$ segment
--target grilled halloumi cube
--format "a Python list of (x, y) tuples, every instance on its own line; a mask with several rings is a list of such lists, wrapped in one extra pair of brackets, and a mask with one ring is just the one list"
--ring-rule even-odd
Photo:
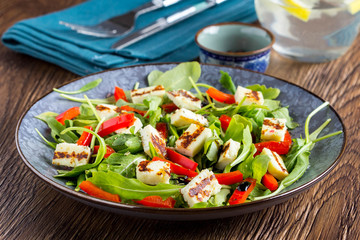
[(114, 105), (106, 104), (98, 104), (95, 109), (97, 114), (100, 118), (101, 119), (103, 118), (108, 119), (112, 118), (121, 113), (122, 111), (120, 108)]
[(163, 86), (162, 85), (158, 85), (158, 86), (142, 88), (134, 90), (131, 90), (131, 96), (132, 102), (137, 104), (142, 103), (143, 103), (143, 100), (148, 96), (157, 96), (162, 98), (165, 94), (165, 90)]
[(229, 139), (223, 146), (222, 153), (221, 151), (220, 157), (217, 164), (216, 165), (217, 168), (222, 170), (229, 164), (235, 160), (238, 154), (238, 152), (240, 149), (240, 143), (231, 139)]
[(266, 118), (265, 118), (263, 122), (261, 134), (261, 138), (260, 136), (261, 141), (283, 141), (287, 130), (286, 123), (286, 119)]
[(262, 92), (250, 90), (251, 89), (244, 88), (240, 86), (238, 86), (235, 95), (235, 100), (237, 104), (241, 102), (242, 101), (244, 97), (246, 97), (242, 105), (249, 105), (253, 104), (262, 105), (264, 104), (264, 100)]
[(164, 157), (166, 156), (166, 144), (165, 139), (162, 138), (160, 134), (155, 128), (150, 125), (147, 125), (147, 126), (140, 130), (141, 137), (142, 141), (142, 145), (145, 153), (150, 156), (152, 157), (150, 151), (150, 142), (154, 147), (155, 149), (158, 154)]
[(191, 92), (184, 90), (176, 90), (167, 92), (167, 95), (172, 102), (178, 107), (181, 108), (185, 108), (192, 111), (196, 111), (200, 109), (201, 109), (201, 100), (194, 96)]
[(206, 126), (208, 125), (208, 121), (206, 118), (199, 114), (194, 113), (191, 111), (184, 108), (180, 108), (182, 109), (178, 109), (172, 114), (171, 115), (171, 124), (177, 127), (187, 126), (193, 123), (196, 124), (204, 126)]
[(179, 152), (187, 156), (192, 157), (196, 155), (201, 150), (204, 145), (206, 140), (212, 136), (212, 131), (208, 128), (206, 128), (200, 125), (195, 124), (191, 124), (188, 129), (184, 132), (183, 133), (176, 142), (175, 145), (176, 145), (175, 149)]
[(270, 157), (270, 159), (268, 167), (268, 172), (272, 175), (279, 180), (281, 180), (288, 176), (289, 174), (283, 161), (283, 160), (280, 155), (275, 152), (274, 152), (267, 148), (264, 148), (261, 153), (261, 155), (266, 155)]
[(218, 182), (213, 172), (208, 170), (209, 169), (204, 169), (195, 177), (183, 188), (181, 190), (182, 196), (183, 194), (184, 199), (188, 204), (191, 208), (192, 207), (197, 203), (203, 202), (207, 202), (211, 196), (216, 194), (220, 192), (221, 188), (221, 186)]
[(136, 117), (135, 116), (135, 120), (134, 122), (131, 126), (123, 128), (121, 128), (115, 131), (115, 133), (120, 134), (132, 134), (130, 130), (130, 129), (134, 128), (134, 129), (133, 133), (135, 134), (136, 133), (141, 129), (143, 125), (140, 119)]
[(164, 183), (169, 184), (170, 176), (171, 176), (170, 171), (170, 163), (161, 161), (156, 161), (140, 160), (138, 163), (136, 170), (136, 178), (140, 181), (146, 184), (151, 185), (156, 185), (160, 183)]
[(52, 161), (52, 164), (57, 165), (63, 166), (74, 167), (87, 164), (89, 161), (91, 155), (91, 151), (90, 147), (78, 145), (74, 143), (60, 143), (56, 145), (56, 147)]

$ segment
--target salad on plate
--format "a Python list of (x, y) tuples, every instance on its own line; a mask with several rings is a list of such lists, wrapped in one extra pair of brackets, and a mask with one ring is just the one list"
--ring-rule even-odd
[(76, 191), (82, 191), (91, 196), (115, 202), (161, 208), (204, 208), (240, 204), (265, 198), (275, 195), (301, 178), (309, 166), (309, 158), (310, 152), (316, 142), (341, 133), (341, 131), (318, 137), (320, 133), (331, 120), (327, 120), (313, 132), (309, 133), (310, 119), (319, 111), (328, 105), (327, 101), (311, 112), (304, 124), (304, 137), (295, 138), (291, 137), (291, 130), (299, 125), (289, 116), (289, 109), (276, 99), (280, 93), (279, 89), (257, 84), (249, 86), (235, 86), (229, 73), (220, 71), (221, 76), (219, 80), (224, 89), (217, 89), (205, 83), (197, 83), (201, 73), (201, 68), (198, 62), (189, 62), (180, 64), (167, 72), (153, 71), (148, 76), (149, 87), (140, 88), (136, 83), (133, 89), (123, 89), (115, 87), (113, 96), (103, 99), (89, 99), (86, 95), (82, 98), (72, 96), (89, 90), (102, 83), (101, 78), (89, 83), (78, 90), (71, 92), (54, 89), (61, 96), (78, 104), (62, 113), (46, 112), (36, 116), (48, 125), (53, 140), (48, 140), (38, 132), (45, 142), (54, 149), (52, 163), (56, 166), (58, 174), (53, 177), (61, 178)]

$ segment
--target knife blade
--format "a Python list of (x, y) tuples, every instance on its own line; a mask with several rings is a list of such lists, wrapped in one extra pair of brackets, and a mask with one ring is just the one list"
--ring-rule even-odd
[(172, 26), (193, 16), (215, 6), (228, 0), (208, 0), (203, 2), (202, 2), (170, 15), (160, 18), (154, 23), (131, 34), (127, 36), (113, 44), (111, 48), (114, 49), (119, 50), (131, 45), (144, 39), (154, 34)]

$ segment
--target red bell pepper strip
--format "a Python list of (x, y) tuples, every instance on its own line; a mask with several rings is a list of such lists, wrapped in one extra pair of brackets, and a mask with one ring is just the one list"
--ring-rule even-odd
[(124, 91), (124, 90), (116, 86), (115, 85), (114, 96), (114, 97), (117, 102), (120, 98), (121, 99), (125, 101), (127, 101), (125, 92)]
[(145, 111), (137, 109), (134, 108), (126, 105), (122, 106), (121, 105), (120, 109), (126, 111), (130, 111), (135, 112), (141, 115), (142, 116), (143, 116), (148, 112), (146, 111)]
[[(106, 146), (106, 152), (104, 156), (104, 158), (108, 158), (112, 153), (116, 153), (114, 152), (116, 151), (109, 146)], [(97, 153), (100, 146), (99, 145), (95, 145), (97, 146), (94, 146), (93, 154), (96, 154)]]
[[(77, 145), (85, 146), (89, 146), (91, 142), (92, 138), (92, 134), (88, 132), (86, 132), (84, 131), (80, 137), (77, 142)], [(86, 126), (83, 128), (86, 128), (90, 130), (92, 130), (94, 129), (90, 126)]]
[(161, 107), (166, 113), (170, 113), (176, 111), (174, 110), (180, 109), (173, 103), (169, 103), (161, 105)]
[(255, 187), (256, 185), (256, 180), (251, 178), (247, 178), (237, 187), (232, 195), (229, 200), (229, 204), (232, 205), (244, 203), (249, 195)]
[(230, 185), (241, 182), (243, 179), (243, 174), (238, 170), (236, 171), (227, 173), (215, 174), (215, 176), (220, 184), (226, 185)]
[(121, 114), (115, 117), (105, 121), (100, 127), (98, 133), (99, 136), (103, 137), (108, 135), (121, 128), (123, 128), (131, 126), (134, 122), (135, 121), (134, 114), (132, 113), (124, 113), (126, 114)]
[(230, 104), (231, 104), (235, 103), (235, 99), (234, 95), (224, 93), (212, 87), (210, 87), (206, 92), (209, 96), (219, 102)]
[(80, 108), (78, 107), (74, 107), (72, 108), (71, 108), (62, 113), (55, 117), (55, 119), (63, 125), (65, 124), (65, 120), (70, 120), (76, 117), (80, 114)]
[(229, 125), (232, 118), (226, 115), (221, 115), (219, 119), (221, 123), (221, 126), (224, 132), (226, 132), (227, 129)]
[(254, 155), (257, 155), (261, 153), (263, 149), (263, 148), (267, 148), (279, 154), (280, 155), (286, 154), (288, 153), (292, 143), (292, 141), (290, 133), (287, 131), (285, 134), (284, 140), (282, 141), (271, 141), (256, 143), (254, 144), (257, 150), (257, 153)]
[(82, 181), (79, 186), (81, 190), (82, 190), (88, 194), (88, 195), (102, 199), (106, 200), (120, 203), (121, 201), (119, 195), (110, 193), (103, 190), (92, 183), (93, 182), (87, 181)]
[(197, 172), (187, 169), (168, 160), (163, 159), (159, 157), (155, 157), (151, 160), (154, 161), (161, 161), (170, 163), (170, 169), (171, 173), (173, 173), (179, 175), (184, 175), (192, 178), (193, 177), (197, 176), (198, 174)]
[(176, 201), (171, 197), (169, 197), (165, 200), (161, 200), (163, 199), (159, 196), (148, 196), (141, 200), (137, 201), (134, 201), (137, 203), (145, 206), (163, 208), (174, 208)]
[(167, 148), (167, 155), (169, 159), (173, 162), (178, 164), (193, 171), (195, 171), (198, 165), (199, 164), (190, 159), (176, 152), (171, 149)]
[(262, 180), (261, 181), (263, 185), (271, 191), (275, 191), (278, 187), (278, 183), (274, 176), (273, 177), (270, 173), (266, 173), (262, 178)]
[(167, 124), (162, 122), (160, 122), (156, 124), (156, 129), (165, 140), (167, 139), (168, 135), (168, 131)]

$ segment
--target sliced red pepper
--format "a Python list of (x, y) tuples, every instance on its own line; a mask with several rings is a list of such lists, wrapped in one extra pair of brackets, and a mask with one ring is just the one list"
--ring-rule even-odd
[(214, 88), (210, 87), (206, 92), (209, 96), (219, 102), (230, 104), (231, 104), (235, 103), (235, 99), (234, 95), (224, 93)]
[[(90, 145), (92, 138), (92, 134), (88, 132), (84, 131), (83, 131), (82, 135), (80, 137), (77, 142), (77, 145), (88, 146)], [(94, 129), (90, 126), (86, 126), (83, 128), (86, 128), (90, 130), (92, 130)]]
[[(104, 158), (108, 158), (112, 153), (116, 153), (114, 152), (116, 151), (109, 146), (106, 146), (106, 152), (104, 156)], [(97, 146), (94, 146), (93, 154), (99, 153), (98, 152), (98, 150), (100, 146), (99, 145), (95, 145)]]
[(116, 86), (115, 85), (114, 96), (114, 97), (117, 102), (120, 98), (121, 99), (125, 101), (127, 101), (125, 92), (124, 91), (124, 90)]
[(230, 185), (241, 182), (243, 179), (243, 174), (238, 170), (236, 171), (227, 173), (215, 174), (215, 176), (220, 184), (226, 185)]
[(251, 178), (247, 178), (237, 187), (232, 195), (229, 200), (229, 204), (232, 205), (244, 203), (249, 195), (255, 187), (256, 185), (256, 180)]
[(141, 115), (142, 116), (143, 116), (148, 112), (146, 111), (145, 111), (137, 109), (134, 108), (126, 105), (122, 106), (121, 105), (120, 109), (126, 111), (130, 111), (135, 112)]
[(292, 141), (290, 133), (287, 131), (285, 134), (284, 140), (282, 141), (272, 141), (262, 142), (254, 144), (257, 150), (257, 153), (254, 155), (257, 155), (261, 153), (263, 149), (263, 148), (267, 148), (279, 154), (280, 155), (286, 154), (288, 153), (292, 143)]
[(269, 173), (266, 173), (262, 178), (261, 182), (262, 182), (263, 185), (271, 191), (275, 191), (278, 187), (278, 183), (274, 176)]
[(166, 103), (168, 104), (164, 104), (160, 107), (167, 113), (170, 113), (176, 111), (174, 110), (180, 109), (173, 103)]
[(162, 122), (160, 122), (156, 124), (156, 129), (160, 134), (162, 137), (163, 138), (166, 140), (168, 136), (168, 131), (167, 124)]
[(226, 115), (221, 115), (219, 119), (221, 123), (221, 126), (224, 132), (226, 132), (227, 129), (229, 125), (232, 118)]
[(173, 162), (178, 164), (193, 171), (195, 171), (198, 165), (198, 163), (176, 152), (171, 149), (167, 148), (167, 155), (169, 159)]
[(161, 161), (170, 163), (170, 169), (171, 173), (173, 173), (179, 175), (184, 175), (192, 178), (193, 177), (197, 176), (198, 174), (197, 172), (187, 169), (168, 160), (163, 159), (159, 157), (155, 157), (151, 160), (154, 161)]
[(76, 117), (80, 114), (80, 108), (78, 107), (74, 107), (72, 108), (71, 108), (62, 113), (55, 117), (55, 119), (63, 125), (65, 124), (65, 120), (70, 120)]
[(176, 202), (172, 197), (168, 197), (166, 200), (162, 200), (162, 197), (158, 196), (148, 196), (141, 200), (138, 201), (134, 201), (137, 203), (145, 206), (163, 208), (174, 208)]
[(79, 186), (81, 190), (82, 190), (88, 194), (88, 195), (102, 199), (106, 200), (120, 203), (121, 201), (119, 195), (110, 193), (103, 190), (92, 183), (93, 182), (87, 181), (82, 181)]
[(98, 133), (99, 136), (103, 137), (108, 135), (121, 128), (125, 128), (130, 126), (134, 123), (135, 119), (134, 117), (134, 113), (125, 113), (119, 115), (104, 122), (100, 127)]

